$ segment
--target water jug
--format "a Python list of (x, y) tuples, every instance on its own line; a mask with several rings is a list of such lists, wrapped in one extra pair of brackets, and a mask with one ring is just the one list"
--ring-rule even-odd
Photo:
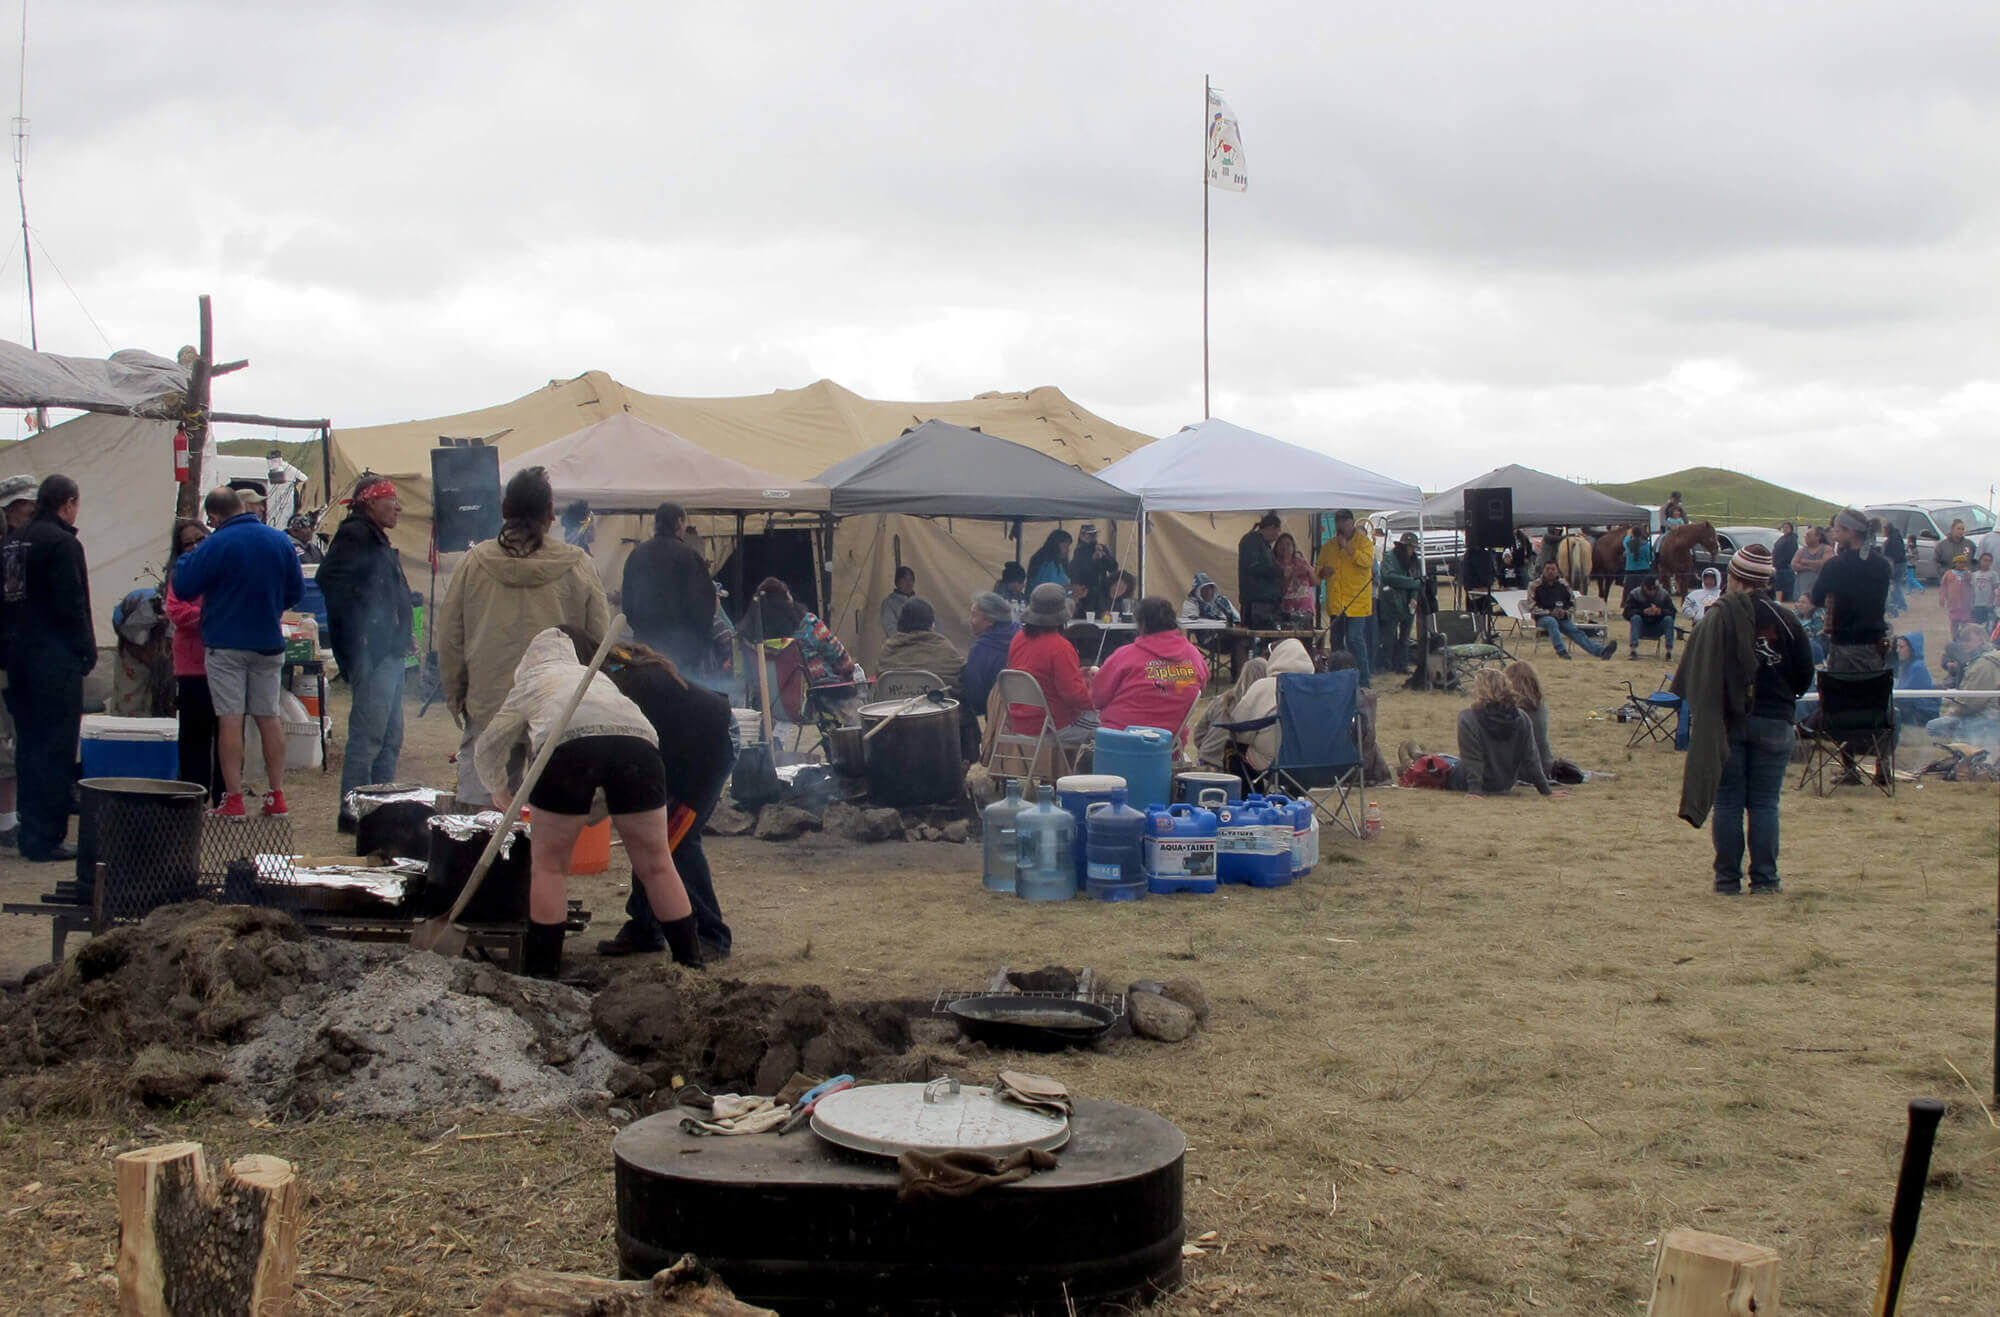
[(1316, 864), (1318, 837), (1316, 811), (1309, 796), (1300, 796), (1291, 799), (1291, 824), (1290, 851), (1293, 879), (1304, 878)]
[[(1259, 887), (1279, 887), (1291, 882), (1290, 818), (1260, 795), (1252, 795), (1239, 802), (1226, 802), (1218, 812), (1217, 857), (1219, 880), (1226, 883), (1239, 883)], [(1278, 839), (1281, 828), (1285, 839)]]
[(1144, 862), (1145, 814), (1129, 807), (1125, 790), (1114, 791), (1112, 801), (1092, 803), (1087, 812), (1087, 895), (1105, 901), (1128, 901), (1142, 899), (1147, 890)]
[[(1145, 870), (1151, 894), (1189, 893), (1210, 894), (1216, 892), (1216, 843), (1217, 819), (1214, 810), (1183, 803), (1165, 807), (1155, 806), (1146, 810)], [(1216, 800), (1225, 799), (1217, 792)]]
[(1023, 899), (1035, 901), (1056, 901), (1072, 899), (1078, 893), (1074, 854), (1075, 822), (1070, 814), (1055, 803), (1052, 787), (1040, 786), (1037, 804), (1022, 808), (1015, 818), (1018, 852), (1016, 894)]
[(1016, 888), (1019, 853), (1016, 825), (1017, 815), (1027, 806), (1021, 796), (1021, 779), (1007, 778), (1005, 797), (986, 808), (981, 814), (984, 858), (983, 883), (986, 890), (1014, 893)]
[(1101, 729), (1095, 735), (1092, 766), (1094, 774), (1119, 776), (1125, 780), (1129, 803), (1141, 810), (1156, 804), (1163, 805), (1171, 802), (1174, 733), (1150, 726), (1132, 726), (1123, 730)]
[(1123, 778), (1106, 774), (1079, 774), (1060, 777), (1054, 785), (1058, 804), (1070, 813), (1075, 823), (1073, 857), (1075, 884), (1080, 891), (1087, 881), (1086, 816), (1090, 805), (1097, 802), (1110, 802), (1113, 791), (1124, 789), (1127, 784)]

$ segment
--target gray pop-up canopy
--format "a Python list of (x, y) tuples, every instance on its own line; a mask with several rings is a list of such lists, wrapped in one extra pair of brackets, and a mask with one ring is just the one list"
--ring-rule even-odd
[(829, 488), (831, 510), (835, 515), (888, 514), (992, 520), (1044, 521), (1095, 518), (1130, 520), (1139, 515), (1140, 498), (1033, 449), (975, 430), (931, 419), (904, 431), (901, 437), (840, 462), (815, 476), (815, 482)]
[(1405, 512), (1392, 515), (1388, 524), (1397, 529), (1418, 527), (1420, 517), (1424, 526), (1446, 529), (1465, 529), (1464, 492), (1468, 489), (1509, 488), (1513, 491), (1513, 518), (1515, 526), (1558, 526), (1636, 524), (1650, 524), (1646, 510), (1566, 479), (1518, 465), (1508, 465), (1454, 486), (1426, 500), (1420, 512)]

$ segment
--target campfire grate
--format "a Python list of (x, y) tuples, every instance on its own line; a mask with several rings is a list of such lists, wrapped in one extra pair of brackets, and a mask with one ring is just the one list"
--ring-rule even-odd
[(1089, 991), (1028, 991), (1009, 988), (996, 990), (988, 986), (974, 989), (949, 989), (938, 992), (931, 1007), (933, 1014), (946, 1014), (953, 1003), (974, 998), (994, 996), (1018, 997), (1029, 1000), (1080, 1001), (1103, 1007), (1111, 1011), (1115, 1018), (1125, 1014), (1125, 998), (1124, 994)]

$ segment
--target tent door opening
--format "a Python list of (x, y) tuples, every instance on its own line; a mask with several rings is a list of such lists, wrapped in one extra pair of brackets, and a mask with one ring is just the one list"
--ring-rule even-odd
[[(822, 617), (826, 616), (815, 562), (812, 539), (814, 531), (807, 529), (774, 529), (745, 535), (715, 574), (732, 593), (724, 606), (732, 622), (739, 622), (759, 583), (767, 577), (776, 577), (788, 586), (795, 600), (808, 610)], [(742, 590), (735, 589), (740, 558)]]

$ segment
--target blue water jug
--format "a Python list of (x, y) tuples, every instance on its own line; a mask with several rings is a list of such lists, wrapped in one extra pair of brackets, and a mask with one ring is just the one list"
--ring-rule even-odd
[(1188, 893), (1211, 894), (1216, 891), (1216, 834), (1219, 823), (1213, 810), (1183, 803), (1165, 807), (1155, 806), (1146, 810), (1145, 867), (1149, 892), (1156, 894)]
[(1239, 802), (1226, 802), (1218, 812), (1217, 857), (1219, 881), (1267, 888), (1288, 885), (1291, 880), (1290, 820), (1288, 812), (1281, 811), (1260, 795), (1252, 795)]
[(1317, 854), (1313, 831), (1315, 819), (1314, 809), (1308, 797), (1267, 796), (1267, 802), (1279, 808), (1286, 821), (1289, 835), (1284, 838), (1288, 851), (1291, 876), (1295, 879), (1304, 877), (1316, 863)]
[(1018, 853), (1016, 893), (1022, 899), (1034, 901), (1057, 901), (1073, 899), (1078, 891), (1074, 856), (1075, 822), (1070, 814), (1055, 803), (1051, 786), (1040, 786), (1037, 804), (1023, 808), (1015, 818)]
[(981, 815), (983, 847), (983, 885), (986, 890), (1012, 893), (1016, 890), (1019, 853), (1016, 823), (1018, 814), (1029, 806), (1022, 800), (1020, 778), (1007, 778), (1005, 797), (986, 808)]
[(1152, 805), (1171, 804), (1174, 733), (1156, 727), (1132, 726), (1123, 730), (1101, 729), (1095, 734), (1092, 765), (1093, 773), (1118, 776), (1124, 778), (1129, 803), (1141, 810)]
[(1099, 802), (1110, 802), (1114, 791), (1126, 789), (1127, 784), (1123, 778), (1114, 775), (1093, 773), (1070, 775), (1059, 778), (1055, 784), (1056, 799), (1061, 808), (1069, 812), (1075, 824), (1073, 854), (1074, 876), (1077, 889), (1082, 890), (1087, 882), (1086, 817), (1090, 805)]
[(1112, 801), (1092, 804), (1087, 811), (1087, 866), (1086, 894), (1103, 901), (1128, 901), (1142, 899), (1148, 891), (1143, 859), (1147, 816), (1127, 804), (1125, 790), (1114, 791)]

